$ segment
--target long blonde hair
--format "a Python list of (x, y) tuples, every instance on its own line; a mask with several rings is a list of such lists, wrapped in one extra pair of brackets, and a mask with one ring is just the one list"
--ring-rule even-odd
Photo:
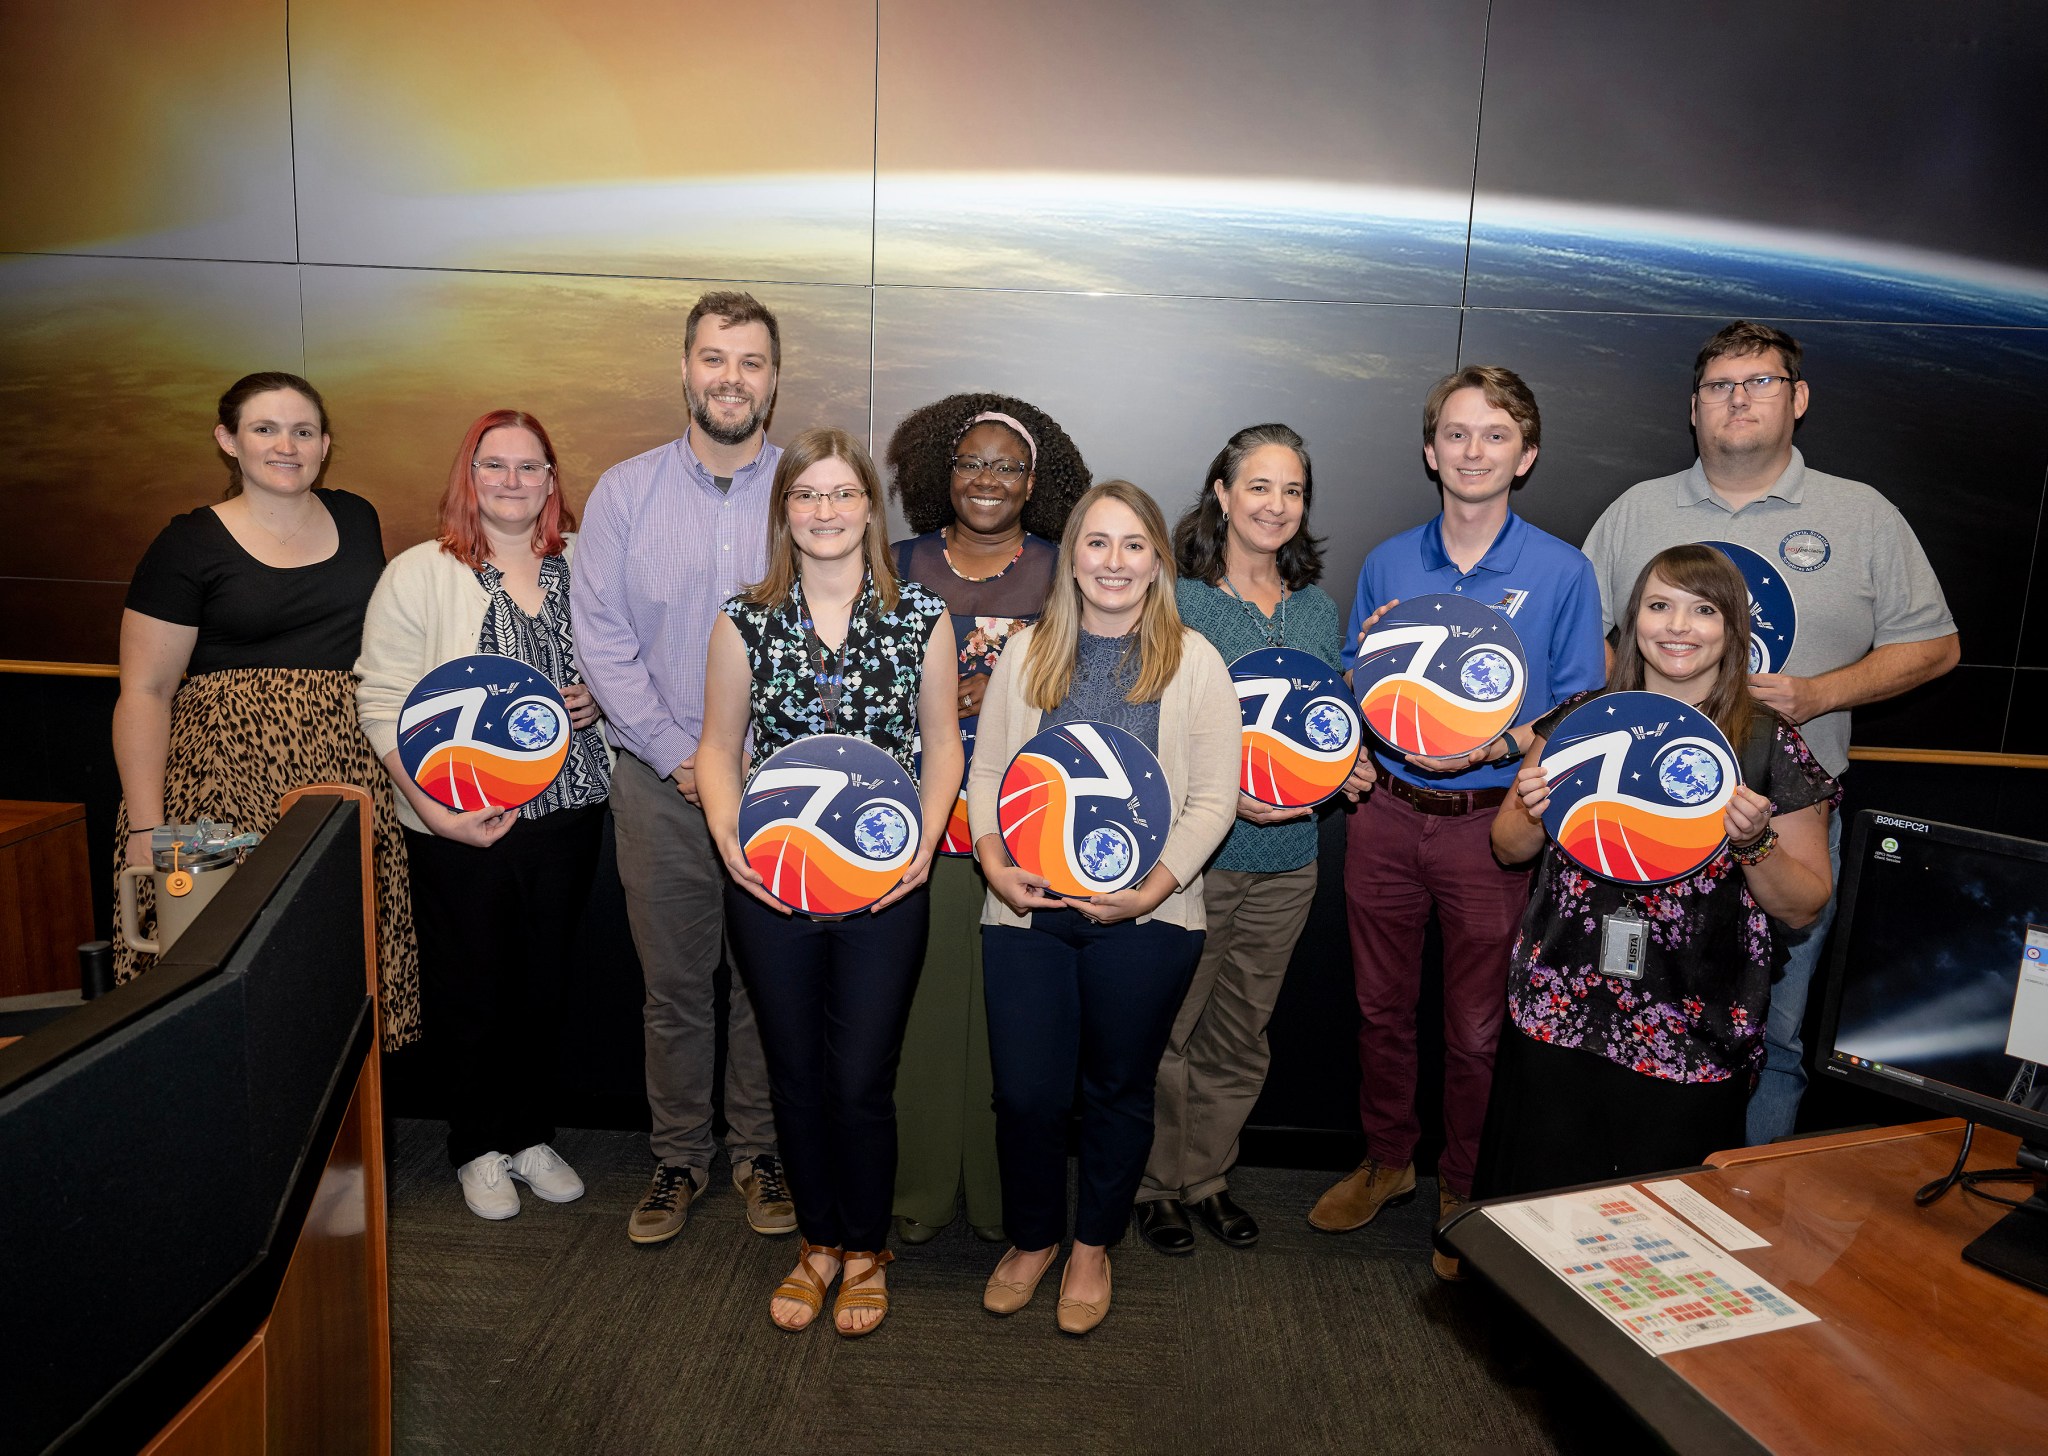
[(1074, 562), (1088, 512), (1100, 500), (1121, 502), (1138, 517), (1158, 564), (1158, 578), (1149, 586), (1135, 640), (1140, 667), (1126, 700), (1135, 704), (1159, 699), (1176, 674), (1181, 662), (1184, 630), (1175, 601), (1175, 563), (1171, 541), (1163, 515), (1151, 497), (1129, 481), (1111, 480), (1094, 485), (1072, 506), (1062, 537), (1053, 582), (1043, 615), (1034, 626), (1022, 670), (1024, 697), (1043, 712), (1057, 709), (1070, 691), (1078, 653), (1081, 599), (1074, 572)]
[(867, 567), (882, 613), (894, 612), (899, 600), (898, 581), (888, 544), (886, 515), (879, 472), (864, 446), (846, 431), (828, 427), (814, 427), (797, 434), (781, 456), (773, 482), (768, 521), (767, 571), (762, 580), (748, 587), (741, 597), (751, 605), (777, 607), (788, 602), (799, 575), (798, 553), (789, 527), (787, 497), (796, 480), (814, 465), (825, 459), (837, 459), (849, 464), (866, 493), (869, 517), (862, 543)]

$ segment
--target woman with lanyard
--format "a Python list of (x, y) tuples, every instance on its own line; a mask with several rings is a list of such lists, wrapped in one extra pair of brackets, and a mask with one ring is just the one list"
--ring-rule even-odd
[[(734, 881), (727, 891), (728, 931), (760, 1024), (778, 1130), (802, 1234), (799, 1260), (771, 1299), (770, 1319), (789, 1332), (809, 1327), (841, 1269), (846, 1276), (833, 1310), (840, 1335), (861, 1336), (877, 1327), (889, 1308), (884, 1272), (896, 1149), (893, 1085), (903, 1026), (927, 934), (928, 896), (922, 888), (957, 792), (961, 769), (952, 627), (943, 600), (913, 583), (899, 582), (888, 551), (879, 477), (865, 449), (843, 430), (816, 428), (797, 435), (779, 461), (771, 495), (767, 575), (726, 607), (714, 627), (707, 662), (704, 728), (696, 772), (709, 831)], [(751, 734), (753, 767), (788, 743), (824, 732), (857, 736), (887, 751), (909, 772), (922, 735), (921, 840), (901, 882), (869, 910), (835, 920), (798, 917), (773, 897), (746, 858), (738, 838), (743, 753)]]
[[(1151, 1143), (1153, 1086), (1161, 1052), (1202, 950), (1202, 868), (1228, 830), (1235, 802), (1240, 715), (1226, 667), (1209, 642), (1181, 624), (1174, 604), (1171, 548), (1163, 518), (1151, 497), (1125, 481), (1094, 486), (1075, 506), (1063, 536), (1057, 573), (1042, 619), (1013, 639), (989, 681), (969, 787), (971, 824), (990, 891), (984, 911), (984, 959), (1006, 1230), (1012, 1243), (986, 1284), (983, 1307), (1002, 1315), (1028, 1305), (1066, 1232), (1067, 1134), (1078, 1079), (1080, 1091), (1079, 1197), (1055, 1320), (1063, 1333), (1085, 1335), (1106, 1317), (1112, 1293), (1107, 1246), (1123, 1233)], [(1110, 894), (1065, 900), (1011, 859), (998, 830), (997, 801), (1004, 772), (1020, 748), (1045, 728), (1072, 722), (1108, 723), (1129, 732), (1155, 753), (1170, 790), (1169, 824), (1159, 859), (1142, 880)]]
[[(1262, 1089), (1270, 1059), (1265, 1032), (1316, 889), (1318, 834), (1314, 810), (1272, 807), (1239, 792), (1232, 831), (1201, 881), (1208, 929), (1192, 984), (1172, 1027), (1156, 1084), (1154, 1141), (1135, 1207), (1138, 1232), (1153, 1249), (1172, 1256), (1193, 1252), (1192, 1213), (1212, 1235), (1232, 1247), (1249, 1248), (1260, 1236), (1256, 1220), (1232, 1200), (1226, 1178), (1237, 1157), (1239, 1135)], [(1281, 423), (1238, 430), (1211, 464), (1201, 498), (1176, 526), (1177, 600), (1182, 621), (1205, 636), (1228, 663), (1267, 647), (1305, 651), (1341, 673), (1341, 620), (1335, 603), (1318, 585), (1322, 555), (1307, 523), (1313, 492), (1311, 461), (1301, 436)], [(1375, 782), (1371, 760), (1363, 755), (1343, 791), (1354, 801)]]
[[(968, 393), (951, 396), (912, 412), (893, 434), (887, 455), (894, 490), (916, 535), (894, 544), (897, 573), (945, 598), (958, 650), (958, 711), (961, 736), (970, 755), (987, 680), (1009, 636), (1038, 618), (1049, 589), (1067, 513), (1091, 481), (1080, 454), (1057, 423), (1026, 402), (998, 394)], [(893, 1205), (899, 1241), (923, 1244), (950, 1222), (961, 1203), (976, 1235), (991, 1243), (1003, 1240), (986, 1011), (983, 1005), (980, 916), (986, 886), (972, 858), (945, 854), (935, 861), (931, 878), (931, 933), (907, 1024), (896, 1085), (899, 1149)]]
[[(1623, 615), (1606, 692), (1646, 690), (1676, 698), (1712, 718), (1736, 752), (1743, 779), (1723, 813), (1726, 842), (1709, 862), (1674, 883), (1650, 888), (1599, 878), (1578, 867), (1547, 839), (1542, 817), (1551, 797), (1544, 748), (1567, 713), (1600, 694), (1581, 694), (1539, 720), (1511, 796), (1492, 821), (1491, 842), (1503, 864), (1543, 858), (1509, 965), (1507, 1005), (1478, 1160), (1474, 1195), (1492, 1197), (1620, 1179), (1697, 1163), (1714, 1149), (1742, 1145), (1748, 1098), (1762, 1064), (1774, 956), (1773, 922), (1796, 928), (1811, 923), (1831, 893), (1826, 818), (1841, 789), (1812, 756), (1794, 724), (1752, 696), (1749, 678), (1749, 592), (1740, 571), (1720, 550), (1697, 544), (1668, 548), (1643, 567)], [(1640, 959), (1623, 974), (1611, 974), (1610, 942), (1619, 934), (1641, 947)]]
[[(508, 1219), (521, 1211), (515, 1178), (548, 1202), (581, 1198), (585, 1185), (552, 1148), (549, 1075), (564, 986), (573, 974), (573, 942), (599, 857), (611, 768), (594, 701), (577, 670), (569, 604), (574, 516), (564, 500), (552, 443), (539, 421), (518, 410), (495, 410), (474, 421), (456, 453), (439, 508), (440, 534), (392, 560), (370, 600), (356, 672), (361, 727), (399, 793), (419, 945), (428, 1045), (438, 1050), (449, 1122), (447, 1148), (468, 1208), (482, 1219)], [(514, 657), (556, 685), (570, 711), (571, 741), (562, 770), (542, 794), (516, 809), (450, 810), (426, 794), (403, 767), (398, 751), (399, 719), (407, 697), (422, 677), (445, 662), (478, 654)]]

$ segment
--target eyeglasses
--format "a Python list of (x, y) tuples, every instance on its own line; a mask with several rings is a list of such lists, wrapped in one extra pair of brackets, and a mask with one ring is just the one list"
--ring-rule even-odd
[(1708, 402), (1719, 403), (1729, 401), (1735, 388), (1741, 387), (1748, 398), (1755, 400), (1774, 398), (1785, 385), (1794, 381), (1786, 375), (1762, 374), (1744, 379), (1707, 381), (1695, 387), (1697, 395)]
[(785, 498), (790, 511), (805, 513), (814, 512), (825, 500), (830, 500), (834, 507), (841, 510), (848, 510), (866, 499), (867, 493), (863, 488), (846, 487), (823, 493), (806, 488), (790, 490)]
[(543, 462), (533, 461), (520, 462), (515, 465), (505, 461), (493, 458), (472, 461), (472, 465), (481, 481), (487, 484), (503, 484), (509, 475), (515, 475), (520, 486), (537, 486), (546, 482), (553, 467)]
[(1030, 473), (1030, 466), (1024, 462), (1004, 459), (980, 459), (962, 456), (951, 459), (951, 469), (954, 474), (965, 479), (971, 479), (985, 473), (992, 474), (1004, 481), (1014, 481), (1022, 478)]

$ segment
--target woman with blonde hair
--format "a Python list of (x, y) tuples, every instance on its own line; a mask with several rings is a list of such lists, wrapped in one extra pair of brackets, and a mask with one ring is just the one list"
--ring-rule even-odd
[[(883, 1273), (897, 1147), (893, 1087), (904, 1028), (928, 930), (927, 875), (958, 789), (961, 764), (953, 632), (944, 600), (895, 574), (888, 545), (879, 475), (865, 449), (843, 430), (815, 428), (797, 435), (778, 462), (770, 505), (765, 579), (726, 604), (710, 639), (697, 778), (709, 832), (731, 876), (727, 897), (727, 929), (761, 1029), (777, 1129), (802, 1234), (799, 1260), (772, 1298), (769, 1317), (786, 1331), (807, 1329), (840, 1271), (846, 1276), (833, 1310), (839, 1334), (861, 1336), (878, 1326), (889, 1307)], [(789, 743), (820, 734), (854, 735), (888, 752), (909, 774), (922, 737), (921, 837), (902, 881), (869, 910), (833, 920), (797, 916), (775, 899), (745, 857), (737, 829), (744, 772)]]
[[(969, 788), (969, 824), (990, 890), (983, 911), (985, 1000), (988, 1006), (1005, 1226), (1012, 1243), (988, 1281), (983, 1305), (995, 1314), (1013, 1314), (1029, 1302), (1066, 1232), (1066, 1133), (1078, 1076), (1081, 1093), (1080, 1193), (1057, 1313), (1059, 1329), (1079, 1336), (1099, 1325), (1110, 1305), (1111, 1277), (1106, 1248), (1126, 1226), (1151, 1143), (1154, 1078), (1173, 1020), (1200, 956), (1205, 924), (1200, 871), (1229, 829), (1235, 810), (1240, 715), (1226, 667), (1212, 645), (1181, 623), (1175, 604), (1173, 553), (1164, 519), (1150, 496), (1127, 482), (1111, 480), (1086, 492), (1068, 517), (1049, 599), (1039, 621), (1012, 638), (987, 687)], [(1134, 735), (1158, 756), (1171, 796), (1168, 830), (1158, 862), (1141, 881), (1115, 892), (1068, 900), (1010, 859), (997, 827), (997, 800), (1003, 774), (1022, 744), (1052, 725), (1084, 721), (1110, 724)]]

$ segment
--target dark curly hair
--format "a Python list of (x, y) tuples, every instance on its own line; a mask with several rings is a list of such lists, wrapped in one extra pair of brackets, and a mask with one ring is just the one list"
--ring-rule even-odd
[(891, 438), (884, 458), (891, 474), (890, 492), (901, 504), (912, 529), (921, 534), (940, 529), (953, 521), (950, 460), (969, 420), (991, 410), (1013, 416), (1031, 430), (1038, 446), (1033, 489), (1022, 515), (1023, 529), (1046, 540), (1059, 541), (1073, 505), (1092, 485), (1092, 477), (1077, 448), (1058, 423), (1035, 406), (1005, 394), (979, 392), (955, 394), (915, 410), (903, 420)]
[(1248, 455), (1264, 445), (1277, 445), (1293, 450), (1303, 471), (1303, 516), (1297, 533), (1278, 550), (1276, 566), (1288, 589), (1298, 591), (1318, 581), (1322, 572), (1321, 539), (1311, 535), (1307, 527), (1314, 493), (1311, 459), (1302, 437), (1284, 424), (1270, 423), (1247, 427), (1235, 433), (1212, 462), (1203, 479), (1197, 500), (1177, 523), (1173, 538), (1179, 574), (1215, 587), (1223, 580), (1227, 526), (1212, 484), (1234, 485)]

